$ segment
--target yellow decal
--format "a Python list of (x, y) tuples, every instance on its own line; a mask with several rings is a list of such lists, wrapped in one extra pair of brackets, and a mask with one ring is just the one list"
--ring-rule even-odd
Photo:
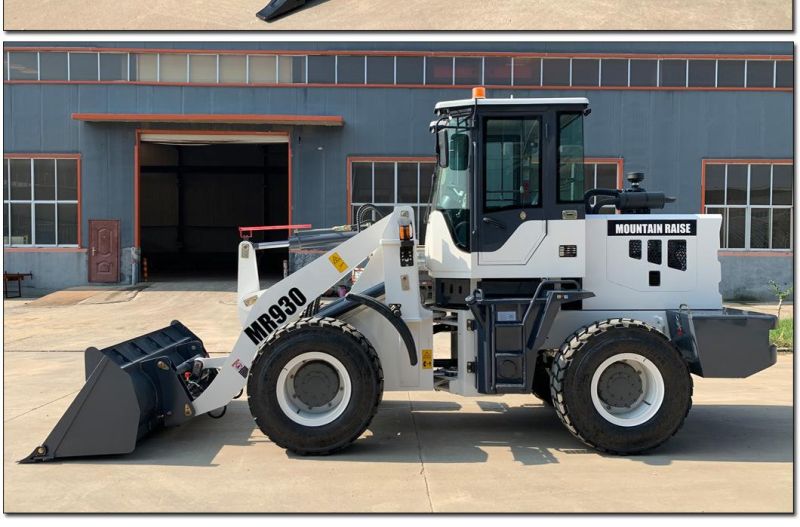
[(433, 365), (433, 354), (431, 349), (422, 349), (422, 365), (423, 369), (432, 369)]
[(337, 252), (335, 252), (328, 258), (332, 264), (339, 272), (343, 272), (347, 270), (349, 266), (346, 263)]

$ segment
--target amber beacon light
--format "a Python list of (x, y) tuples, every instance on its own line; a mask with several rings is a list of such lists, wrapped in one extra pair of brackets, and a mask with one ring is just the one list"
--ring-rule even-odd
[(486, 91), (485, 87), (474, 87), (472, 90), (472, 95), (474, 99), (485, 99), (486, 97)]

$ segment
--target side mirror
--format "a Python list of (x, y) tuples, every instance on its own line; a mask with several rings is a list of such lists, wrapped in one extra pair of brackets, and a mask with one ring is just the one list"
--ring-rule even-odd
[(467, 170), (469, 165), (469, 156), (470, 138), (468, 134), (464, 133), (456, 133), (450, 138), (451, 162), (451, 166), (452, 170), (459, 171)]
[(437, 141), (436, 150), (438, 167), (447, 168), (449, 165), (449, 152), (448, 131), (445, 127), (437, 131)]

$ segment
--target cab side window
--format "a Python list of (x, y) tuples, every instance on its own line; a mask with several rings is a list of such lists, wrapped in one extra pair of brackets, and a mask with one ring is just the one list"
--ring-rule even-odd
[(484, 210), (488, 212), (516, 208), (537, 207), (541, 205), (541, 118), (513, 119), (490, 119), (486, 121), (485, 182)]
[(558, 117), (558, 197), (559, 203), (582, 202), (584, 193), (584, 180), (585, 176), (583, 165), (583, 121), (581, 112), (559, 112)]

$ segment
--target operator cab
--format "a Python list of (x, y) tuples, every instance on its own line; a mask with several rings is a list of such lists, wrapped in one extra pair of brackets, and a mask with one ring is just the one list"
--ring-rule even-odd
[[(476, 88), (471, 99), (439, 102), (434, 109), (438, 119), (431, 124), (431, 131), (436, 134), (437, 160), (431, 211), (442, 213), (453, 245), (462, 251), (484, 253), (499, 250), (524, 222), (583, 218), (584, 179), (583, 160), (583, 117), (589, 114), (589, 101), (585, 98), (485, 98), (483, 88)], [(430, 230), (426, 245), (442, 241), (430, 239)]]
[(439, 102), (434, 109), (438, 118), (430, 126), (436, 137), (437, 165), (424, 245), (427, 268), (437, 287), (450, 288), (451, 283), (441, 279), (458, 281), (454, 291), (473, 287), (467, 282), (482, 279), (533, 280), (545, 277), (581, 278), (585, 271), (585, 235), (582, 222), (573, 221), (584, 217), (583, 119), (590, 113), (587, 98), (485, 98), (483, 88), (476, 88), (471, 99)]

